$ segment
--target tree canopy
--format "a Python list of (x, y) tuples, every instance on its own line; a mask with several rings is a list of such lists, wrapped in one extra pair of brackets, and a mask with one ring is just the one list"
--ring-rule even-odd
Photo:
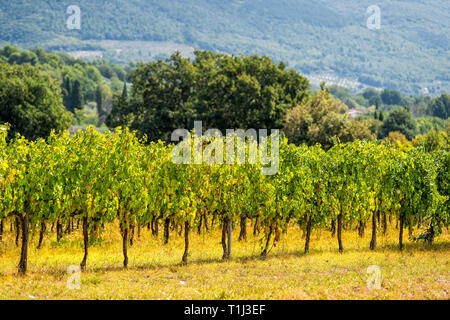
[(438, 117), (444, 119), (446, 119), (450, 117), (450, 95), (448, 94), (442, 94), (442, 95), (432, 100), (428, 107), (428, 113), (432, 116)]
[(412, 140), (415, 136), (417, 132), (416, 122), (412, 117), (411, 113), (405, 108), (398, 108), (390, 113), (381, 126), (379, 131), (378, 138), (382, 139), (388, 136), (390, 131), (391, 132), (397, 131), (405, 135), (408, 140)]
[(18, 65), (0, 64), (0, 124), (4, 123), (8, 123), (12, 126), (9, 132), (9, 137), (13, 137), (16, 133), (20, 133), (27, 138), (32, 140), (42, 137), (47, 137), (50, 133), (52, 129), (59, 130), (67, 129), (71, 123), (71, 116), (65, 109), (62, 103), (61, 92), (58, 82), (51, 78), (49, 74), (39, 69), (28, 64), (22, 65)]
[(308, 145), (321, 144), (326, 150), (333, 146), (337, 138), (343, 142), (349, 142), (358, 139), (374, 140), (375, 136), (370, 131), (364, 124), (353, 119), (348, 116), (346, 105), (339, 100), (332, 97), (327, 88), (317, 93), (308, 101), (299, 105), (288, 111), (285, 123), (284, 130), (289, 141), (298, 145), (304, 143)]
[(175, 53), (168, 59), (141, 65), (128, 76), (132, 82), (130, 97), (123, 96), (117, 97), (112, 111), (107, 120), (108, 126), (127, 126), (143, 135), (147, 135), (152, 140), (168, 140), (172, 131), (178, 128), (192, 129), (195, 120), (205, 121), (205, 127), (218, 129), (281, 128), (287, 110), (304, 101), (308, 95), (306, 90), (309, 85), (308, 81), (296, 72), (285, 68), (284, 64), (275, 64), (268, 57), (250, 56), (231, 56), (204, 51), (196, 51), (194, 61), (181, 57), (180, 53)]

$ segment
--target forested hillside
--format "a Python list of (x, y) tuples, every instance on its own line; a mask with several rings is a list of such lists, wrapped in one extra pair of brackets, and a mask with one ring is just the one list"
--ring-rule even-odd
[[(370, 30), (365, 26), (369, 14), (365, 10), (374, 2), (349, 0), (339, 2), (328, 0), (316, 1), (294, 0), (254, 0), (250, 1), (234, 0), (174, 0), (170, 1), (140, 0), (89, 1), (49, 0), (19, 1), (0, 0), (0, 41), (31, 47), (39, 44), (51, 50), (105, 50), (100, 40), (166, 41), (188, 45), (195, 48), (232, 53), (250, 54), (254, 53), (265, 54), (276, 60), (283, 60), (304, 74), (351, 79), (358, 84), (398, 89), (406, 93), (417, 93), (425, 88), (432, 94), (448, 92), (450, 87), (448, 51), (449, 47), (450, 14), (446, 0), (419, 1), (377, 1), (381, 11), (381, 30)], [(81, 8), (82, 23), (81, 30), (70, 30), (66, 29), (67, 7), (76, 4)]]

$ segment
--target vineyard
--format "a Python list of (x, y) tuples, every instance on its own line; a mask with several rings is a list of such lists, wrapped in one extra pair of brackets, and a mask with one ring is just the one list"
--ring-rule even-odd
[(232, 230), (239, 229), (239, 240), (247, 240), (247, 224), (252, 223), (254, 232), (259, 231), (261, 236), (260, 255), (266, 257), (282, 237), (289, 237), (288, 227), (297, 224), (304, 230), (305, 240), (303, 249), (306, 254), (314, 244), (311, 240), (315, 230), (329, 230), (331, 236), (336, 238), (336, 250), (344, 252), (343, 231), (356, 228), (362, 237), (366, 228), (371, 231), (371, 241), (367, 245), (372, 251), (377, 249), (377, 233), (386, 233), (389, 226), (397, 225), (399, 251), (404, 248), (405, 229), (411, 239), (431, 243), (449, 226), (450, 156), (446, 149), (429, 153), (418, 147), (406, 151), (375, 142), (357, 141), (349, 143), (337, 143), (326, 152), (319, 146), (295, 146), (282, 139), (279, 148), (279, 170), (276, 175), (266, 176), (261, 174), (262, 162), (226, 164), (177, 164), (172, 161), (172, 145), (140, 139), (132, 132), (118, 128), (113, 132), (100, 133), (91, 128), (71, 136), (67, 132), (53, 133), (45, 140), (29, 141), (20, 136), (7, 142), (8, 127), (0, 129), (0, 241), (8, 229), (15, 234), (17, 244), (21, 239), (21, 253), (18, 268), (19, 274), (26, 274), (30, 234), (38, 234), (38, 249), (48, 234), (54, 230), (58, 237), (81, 228), (84, 247), (84, 257), (80, 265), (83, 270), (87, 265), (89, 245), (107, 226), (118, 225), (122, 239), (123, 267), (128, 267), (128, 247), (144, 226), (154, 234), (162, 227), (164, 243), (168, 243), (173, 232), (184, 237), (184, 252), (181, 258), (183, 264), (188, 263), (190, 234), (195, 229), (220, 227), (224, 261), (230, 259)]

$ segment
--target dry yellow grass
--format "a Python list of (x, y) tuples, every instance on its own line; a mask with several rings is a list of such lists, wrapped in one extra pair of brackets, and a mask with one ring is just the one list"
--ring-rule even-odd
[[(359, 238), (356, 232), (346, 230), (343, 235), (344, 253), (340, 254), (337, 249), (337, 240), (324, 230), (313, 230), (310, 253), (303, 255), (304, 241), (298, 228), (293, 226), (264, 260), (258, 257), (261, 249), (259, 237), (253, 237), (249, 229), (249, 241), (237, 242), (237, 231), (233, 234), (232, 261), (221, 261), (222, 251), (219, 230), (199, 235), (191, 232), (189, 263), (186, 267), (180, 264), (183, 251), (184, 239), (172, 232), (169, 244), (163, 247), (161, 239), (156, 239), (145, 229), (129, 250), (129, 270), (122, 270), (121, 238), (117, 226), (109, 226), (103, 234), (103, 242), (90, 247), (87, 269), (81, 276), (81, 290), (68, 289), (66, 269), (70, 265), (78, 265), (83, 255), (81, 236), (78, 232), (65, 236), (60, 245), (54, 242), (55, 235), (45, 239), (44, 247), (39, 251), (35, 249), (37, 238), (35, 234), (29, 253), (29, 271), (26, 277), (18, 277), (16, 268), (19, 258), (19, 249), (14, 244), (13, 235), (7, 233), (4, 240), (0, 245), (0, 299), (450, 299), (450, 236), (447, 231), (431, 246), (407, 240), (404, 252), (398, 252), (397, 239), (397, 229), (391, 228), (386, 236), (378, 235), (378, 250), (373, 252), (368, 249), (370, 234), (366, 231), (365, 238)], [(381, 289), (368, 290), (366, 283), (368, 277), (366, 273), (369, 265), (378, 265), (382, 274)]]

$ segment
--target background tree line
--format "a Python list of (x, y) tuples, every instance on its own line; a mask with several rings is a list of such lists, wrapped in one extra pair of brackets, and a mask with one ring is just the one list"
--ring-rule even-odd
[[(61, 54), (47, 53), (41, 49), (21, 51), (8, 45), (0, 49), (0, 62), (3, 66), (3, 115), (0, 121), (12, 123), (12, 132), (20, 132), (29, 138), (46, 137), (50, 128), (59, 129), (79, 124), (100, 126), (105, 122), (111, 128), (118, 126), (128, 126), (151, 139), (168, 141), (173, 130), (179, 128), (192, 129), (194, 120), (202, 120), (205, 128), (217, 128), (221, 130), (232, 128), (278, 128), (283, 130), (292, 143), (312, 145), (319, 142), (325, 149), (331, 147), (336, 139), (345, 142), (361, 139), (373, 140), (378, 139), (398, 140), (399, 143), (412, 145), (412, 140), (418, 135), (423, 135), (433, 131), (446, 131), (449, 126), (448, 116), (450, 108), (448, 93), (438, 97), (412, 96), (408, 97), (395, 90), (369, 88), (356, 95), (349, 90), (335, 85), (326, 89), (324, 83), (319, 91), (312, 90), (307, 79), (283, 63), (276, 63), (266, 56), (233, 56), (205, 51), (196, 51), (194, 59), (184, 58), (178, 52), (164, 60), (142, 64), (130, 64), (126, 67), (114, 65), (104, 60), (96, 60), (90, 63)], [(61, 112), (56, 115), (38, 118), (31, 108), (42, 101), (41, 108), (50, 103), (47, 95), (33, 89), (32, 82), (22, 81), (21, 85), (34, 94), (34, 98), (20, 97), (16, 91), (5, 89), (12, 84), (7, 75), (13, 71), (18, 73), (39, 75), (42, 87), (54, 89), (55, 84), (43, 79), (53, 79), (60, 87), (56, 90), (62, 100), (62, 104), (70, 113)], [(356, 108), (364, 111), (361, 116), (350, 117), (347, 110)], [(42, 132), (35, 129), (37, 122), (46, 129)], [(56, 94), (54, 104), (61, 104)], [(72, 121), (63, 120), (68, 115)]]

